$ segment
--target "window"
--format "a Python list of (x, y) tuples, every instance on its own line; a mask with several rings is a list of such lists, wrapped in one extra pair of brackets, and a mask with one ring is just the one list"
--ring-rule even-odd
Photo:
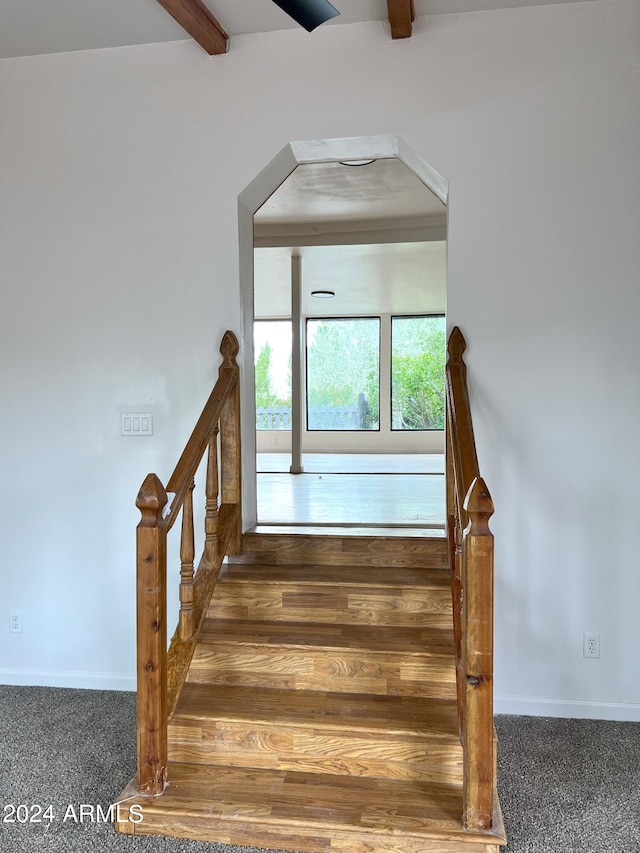
[(307, 430), (379, 430), (380, 322), (379, 318), (318, 319), (307, 319), (306, 329), (307, 351)]
[(445, 336), (445, 319), (443, 315), (432, 316), (392, 317), (391, 373), (391, 414), (393, 430), (443, 430), (445, 422), (445, 392), (444, 388), (446, 343)]
[(291, 430), (292, 399), (291, 388), (291, 345), (292, 335), (291, 320), (262, 321), (254, 322), (254, 353), (256, 396), (256, 429), (261, 430)]

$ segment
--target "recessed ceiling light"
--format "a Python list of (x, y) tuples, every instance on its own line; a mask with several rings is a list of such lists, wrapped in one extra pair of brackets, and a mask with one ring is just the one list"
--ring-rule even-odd
[(328, 290), (316, 290), (311, 292), (311, 296), (318, 298), (331, 298), (335, 296), (335, 292)]

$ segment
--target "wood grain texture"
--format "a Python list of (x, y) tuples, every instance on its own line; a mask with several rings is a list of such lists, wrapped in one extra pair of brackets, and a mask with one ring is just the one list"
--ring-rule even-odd
[(464, 624), (463, 664), (465, 681), (463, 740), (465, 748), (464, 777), (464, 824), (468, 829), (490, 829), (493, 819), (494, 791), (496, 783), (495, 772), (493, 710), (493, 537), (489, 528), (489, 519), (493, 513), (493, 502), (482, 478), (475, 480), (467, 496), (465, 507), (470, 522), (464, 533), (463, 550)]
[[(462, 356), (466, 349), (466, 341), (458, 326), (452, 330), (448, 343), (448, 358), (446, 366), (446, 393), (456, 497), (458, 508), (462, 512), (467, 492), (476, 478), (480, 475), (467, 383), (467, 369)], [(460, 520), (462, 528), (466, 527), (467, 517), (462, 514)]]
[[(237, 339), (231, 331), (226, 331), (219, 350), (224, 358), (218, 372), (218, 378), (180, 458), (165, 488), (175, 495), (171, 505), (171, 510), (165, 521), (168, 528), (172, 526), (182, 505), (186, 493), (194, 479), (198, 468), (218, 425), (225, 413), (229, 421), (229, 406), (234, 406), (234, 412), (230, 422), (235, 423), (237, 419), (235, 411), (237, 400), (239, 369), (236, 361), (236, 357), (239, 349)], [(232, 499), (229, 503), (240, 503)], [(224, 502), (224, 482), (222, 502)], [(231, 467), (227, 459), (227, 468)]]
[(166, 782), (167, 750), (167, 720), (166, 587), (166, 530), (163, 524), (163, 511), (167, 501), (167, 494), (157, 476), (149, 473), (141, 487), (136, 502), (142, 516), (136, 531), (137, 569), (137, 741), (139, 791), (154, 795), (162, 793)]
[(459, 328), (455, 326), (448, 341), (448, 359), (446, 367), (447, 462), (450, 481), (447, 494), (447, 516), (456, 654), (456, 673), (460, 728), (464, 752), (464, 808), (463, 821), (466, 828), (476, 830), (490, 829), (496, 820), (496, 759), (493, 720), (493, 539), (488, 522), (494, 508), (488, 489), (480, 477), (467, 384), (467, 370), (463, 357), (467, 344)]
[[(171, 763), (169, 767), (170, 786), (160, 798), (136, 797), (134, 791), (126, 790), (120, 799), (143, 806), (143, 822), (126, 825), (136, 833), (163, 833), (212, 841), (314, 851), (383, 851), (443, 853), (486, 853), (487, 845), (497, 846), (505, 842), (498, 830), (488, 833), (473, 833), (461, 829), (459, 814), (463, 804), (460, 786), (391, 779), (342, 777), (337, 775), (276, 770)], [(126, 824), (123, 819), (116, 828)]]
[[(282, 623), (287, 635), (277, 637), (270, 631), (270, 637), (254, 643), (247, 634), (231, 636), (226, 630), (235, 623), (208, 619), (194, 653), (188, 677), (188, 682), (233, 684), (303, 690), (329, 690), (340, 693), (366, 693), (451, 698), (455, 697), (455, 670), (451, 654), (420, 650), (416, 643), (421, 629), (360, 626), (336, 626), (336, 632), (332, 637), (325, 629), (320, 637), (313, 630), (313, 626)], [(249, 630), (262, 629), (260, 623), (252, 623)]]
[(293, 770), (331, 774), (439, 782), (460, 784), (462, 776), (462, 750), (459, 743), (429, 742), (422, 743), (397, 736), (355, 736), (347, 730), (328, 733), (318, 729), (288, 727), (284, 730), (276, 730), (269, 726), (230, 722), (220, 723), (210, 722), (201, 725), (187, 724), (171, 729), (169, 744), (170, 760), (192, 763)]
[(388, 16), (393, 40), (394, 39), (410, 38), (412, 34), (412, 24), (415, 18), (414, 4), (413, 0), (387, 0)]
[(445, 538), (368, 536), (332, 536), (296, 534), (281, 535), (248, 532), (244, 534), (244, 552), (235, 562), (282, 564), (297, 564), (345, 566), (379, 566), (392, 570), (398, 567), (417, 567), (445, 569), (447, 565), (447, 543)]
[(439, 624), (443, 627), (451, 626), (451, 593), (449, 588), (443, 586), (431, 588), (403, 587), (349, 587), (290, 583), (286, 585), (277, 580), (270, 582), (258, 580), (253, 583), (247, 581), (237, 584), (230, 582), (220, 583), (207, 613), (210, 618), (239, 618), (252, 620), (377, 625), (390, 625), (401, 626)]
[[(398, 697), (324, 693), (295, 691), (187, 684), (169, 729), (169, 760), (191, 763), (229, 764), (243, 766), (456, 783), (462, 782), (462, 749), (458, 738), (455, 702)], [(211, 708), (216, 708), (216, 719), (211, 718)]]
[[(238, 348), (237, 341), (234, 336), (233, 341), (227, 342), (225, 350), (225, 338), (221, 348), (225, 361), (221, 370), (226, 369), (232, 370), (236, 377), (236, 381), (220, 414), (220, 452), (221, 498), (222, 504), (234, 504), (240, 507), (242, 502), (241, 485), (241, 438), (239, 377), (236, 359)], [(240, 556), (243, 550), (241, 515), (239, 514), (232, 528), (227, 553)], [(230, 367), (223, 367), (228, 363)]]
[(322, 586), (323, 585), (334, 586), (339, 584), (342, 588), (349, 589), (353, 587), (381, 587), (426, 588), (449, 589), (450, 580), (446, 570), (417, 567), (393, 567), (349, 566), (347, 572), (343, 566), (335, 565), (317, 565), (302, 563), (298, 564), (272, 565), (265, 563), (252, 564), (243, 562), (239, 564), (234, 557), (223, 565), (220, 574), (220, 583), (272, 583)]
[(194, 579), (193, 590), (193, 612), (194, 634), (186, 640), (182, 639), (178, 627), (172, 638), (167, 655), (167, 717), (170, 718), (175, 708), (181, 688), (186, 678), (196, 644), (196, 636), (203, 623), (216, 581), (221, 561), (239, 512), (239, 507), (235, 505), (228, 506), (222, 505), (219, 514), (219, 535), (220, 549), (218, 562), (209, 568), (203, 556)]
[(205, 486), (205, 520), (204, 524), (205, 540), (204, 560), (207, 567), (211, 568), (218, 562), (219, 548), (219, 501), (218, 437), (219, 433), (219, 424), (215, 424), (210, 440), (207, 458), (207, 470)]
[(186, 492), (182, 510), (182, 518), (180, 552), (181, 562), (179, 599), (180, 597), (179, 632), (181, 640), (189, 640), (194, 634), (194, 564), (195, 554), (193, 504), (193, 491), (195, 487), (194, 482)]
[[(169, 785), (160, 797), (140, 796), (136, 779), (121, 798), (143, 806), (144, 820), (138, 824), (119, 820), (116, 828), (122, 832), (158, 834), (295, 851), (357, 853), (496, 853), (505, 840), (495, 786), (495, 733), (487, 712), (492, 673), (487, 572), (490, 537), (485, 493), (470, 491), (466, 509), (459, 501), (464, 475), (454, 427), (448, 463), (455, 484), (448, 492), (448, 535), (416, 536), (283, 533), (253, 531), (243, 537), (240, 524), (239, 403), (236, 373), (220, 409), (216, 399), (211, 410), (220, 420), (220, 510), (217, 506), (217, 455), (211, 455), (207, 468), (206, 547), (193, 583), (193, 638), (174, 636), (169, 653), (166, 711), (169, 716), (165, 763)], [(183, 479), (193, 464), (193, 448), (217, 443), (202, 425), (179, 465), (174, 483), (184, 501)], [(220, 377), (234, 370), (238, 341), (225, 335)], [(193, 526), (187, 521), (182, 551), (183, 577), (189, 583)], [(159, 491), (149, 504), (148, 519), (162, 530)], [(220, 567), (224, 550), (238, 553)], [(462, 537), (461, 519), (472, 521)], [(465, 372), (460, 352), (458, 379)], [(454, 338), (449, 360), (457, 358)]]
[(227, 620), (207, 619), (202, 626), (199, 639), (203, 643), (231, 643), (250, 646), (275, 644), (301, 647), (314, 646), (325, 648), (398, 652), (406, 657), (415, 654), (451, 657), (453, 649), (453, 635), (449, 625), (445, 628), (429, 626), (408, 627), (370, 626), (309, 623), (269, 622), (246, 620)]
[(183, 28), (210, 55), (217, 55), (226, 53), (228, 49), (228, 35), (206, 5), (200, 0), (156, 0)]
[(379, 696), (310, 691), (278, 691), (213, 684), (209, 685), (185, 684), (174, 720), (189, 720), (200, 722), (210, 720), (212, 707), (216, 709), (216, 719), (220, 721), (242, 719), (258, 723), (300, 726), (321, 726), (326, 729), (343, 729), (346, 725), (354, 732), (391, 734), (396, 733), (448, 738), (457, 734), (455, 701), (449, 700), (426, 700), (420, 697)]

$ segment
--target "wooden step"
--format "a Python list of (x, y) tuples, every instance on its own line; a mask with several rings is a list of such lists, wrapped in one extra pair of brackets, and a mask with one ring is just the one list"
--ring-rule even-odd
[[(461, 786), (389, 779), (364, 778), (278, 770), (243, 768), (170, 762), (168, 768), (168, 786), (162, 797), (141, 797), (132, 783), (121, 795), (116, 830), (133, 834), (161, 834), (227, 844), (320, 853), (439, 853), (497, 853), (498, 845), (505, 843), (502, 823), (489, 833), (469, 833), (461, 827), (462, 795)], [(136, 809), (142, 809), (142, 821), (136, 815)]]
[(248, 532), (244, 534), (244, 553), (238, 557), (230, 558), (232, 562), (247, 563), (331, 565), (352, 566), (379, 566), (389, 568), (413, 566), (432, 568), (444, 568), (447, 564), (447, 541), (443, 534), (437, 535), (427, 537), (387, 536), (338, 535), (286, 534)]
[(439, 782), (462, 783), (462, 751), (458, 736), (456, 701), (394, 696), (375, 696), (247, 688), (222, 685), (187, 684), (169, 728), (169, 759), (178, 762), (228, 765)]
[[(450, 649), (423, 646), (423, 628), (399, 628), (387, 626), (304, 624), (282, 623), (283, 635), (271, 634), (273, 623), (248, 622), (243, 636), (241, 621), (205, 620), (186, 680), (191, 683), (217, 683), (280, 689), (418, 696), (449, 699), (455, 698), (455, 669)], [(252, 640), (256, 631), (265, 631), (259, 643)], [(227, 627), (233, 627), (234, 633), (227, 633)], [(425, 629), (427, 635), (437, 629)], [(444, 631), (447, 641), (450, 635)]]
[(212, 618), (319, 622), (326, 623), (384, 625), (428, 625), (446, 627), (452, 624), (451, 592), (448, 573), (440, 570), (400, 568), (392, 572), (375, 567), (356, 567), (300, 565), (240, 565), (226, 564), (222, 570), (207, 615)]

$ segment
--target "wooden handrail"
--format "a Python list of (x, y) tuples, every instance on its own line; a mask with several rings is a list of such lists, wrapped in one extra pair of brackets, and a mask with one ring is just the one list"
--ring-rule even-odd
[(454, 472), (458, 503), (462, 507), (468, 491), (475, 479), (480, 475), (467, 384), (467, 370), (463, 358), (466, 347), (466, 342), (458, 326), (451, 331), (447, 347), (448, 357), (446, 369), (447, 410), (449, 415), (454, 466)]
[[(193, 654), (196, 634), (204, 618), (222, 560), (226, 553), (237, 554), (242, 552), (241, 504), (241, 460), (239, 371), (236, 359), (239, 348), (235, 335), (227, 330), (219, 347), (223, 358), (217, 381), (166, 488), (155, 474), (148, 474), (135, 501), (142, 514), (137, 530), (137, 590), (138, 788), (142, 794), (161, 795), (167, 782), (167, 722), (173, 712)], [(167, 653), (166, 585), (167, 581), (167, 535), (182, 510), (180, 552), (180, 608), (177, 628)], [(195, 572), (193, 501), (196, 473), (207, 450), (205, 493), (204, 551)], [(169, 512), (164, 512), (168, 501), (168, 492), (174, 494)]]
[(494, 824), (494, 794), (496, 787), (493, 714), (493, 563), (494, 543), (488, 522), (494, 510), (492, 499), (479, 470), (463, 354), (467, 344), (459, 328), (455, 326), (449, 338), (446, 374), (447, 430), (446, 453), (447, 488), (447, 526), (452, 587), (459, 723), (463, 752), (463, 824), (469, 831), (490, 830)]
[(218, 424), (226, 402), (237, 387), (238, 370), (236, 360), (239, 349), (238, 340), (232, 332), (226, 331), (219, 350), (224, 360), (219, 369), (218, 379), (198, 421), (176, 466), (167, 483), (166, 491), (175, 494), (167, 520), (170, 529), (181, 507), (186, 493), (192, 483), (205, 451)]

